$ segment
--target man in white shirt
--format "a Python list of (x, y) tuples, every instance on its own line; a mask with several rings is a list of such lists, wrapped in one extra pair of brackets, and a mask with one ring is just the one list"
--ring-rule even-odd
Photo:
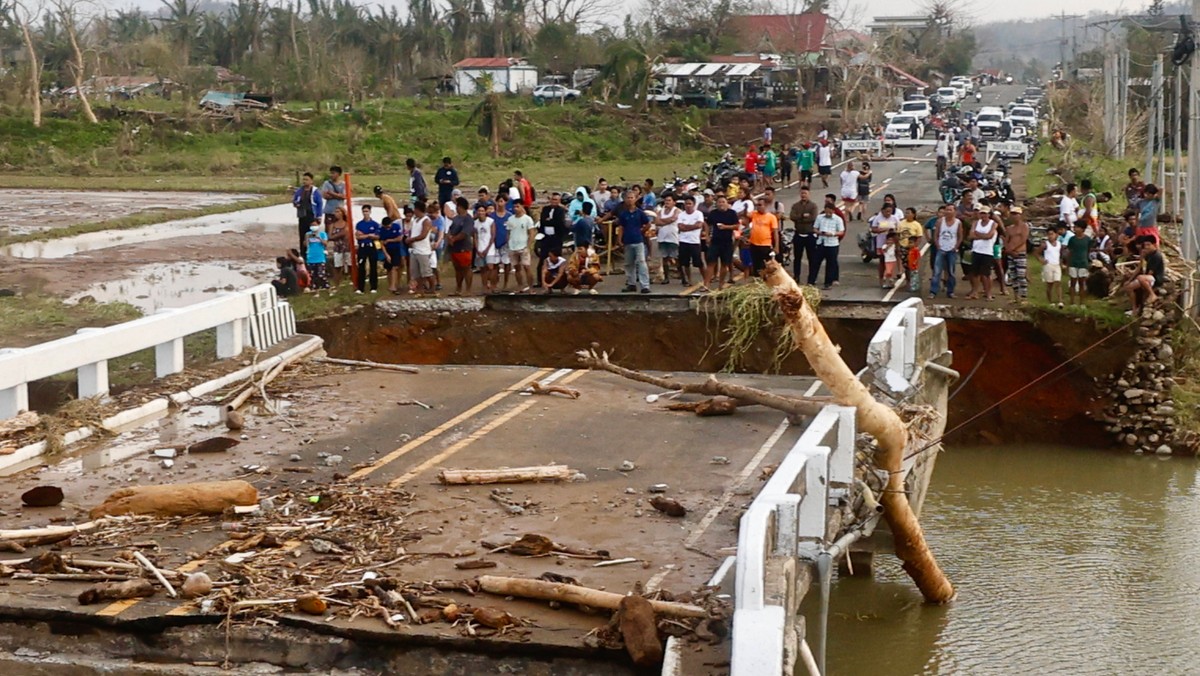
[(840, 195), (845, 204), (844, 210), (848, 213), (852, 211), (858, 196), (857, 184), (860, 172), (856, 170), (854, 162), (849, 162), (844, 170), (840, 173)]
[(936, 146), (936, 176), (938, 180), (942, 180), (945, 176), (947, 166), (950, 155), (950, 136), (949, 132), (940, 132)]
[(813, 226), (816, 237), (816, 253), (815, 261), (809, 266), (808, 285), (814, 285), (822, 262), (825, 264), (824, 283), (823, 288), (827, 290), (837, 283), (839, 275), (838, 258), (840, 243), (846, 232), (845, 222), (837, 214), (833, 203), (827, 199), (823, 209), (823, 213), (817, 216)]
[(1076, 186), (1073, 182), (1066, 185), (1066, 193), (1061, 199), (1059, 205), (1059, 224), (1066, 227), (1068, 232), (1072, 231), (1074, 224), (1078, 217), (1079, 204), (1076, 198)]
[[(818, 171), (824, 187), (828, 188), (828, 179), (832, 172), (832, 149), (828, 141), (827, 136), (823, 137), (819, 136), (819, 142), (817, 148), (817, 159)], [(827, 133), (823, 128), (822, 133)]]
[(520, 200), (513, 202), (514, 215), (505, 222), (508, 230), (508, 245), (510, 260), (514, 270), (518, 287), (522, 287), (520, 292), (528, 293), (533, 281), (531, 270), (531, 253), (529, 249), (530, 233), (536, 230), (537, 226), (531, 217), (527, 215), (526, 207)]
[(689, 195), (684, 198), (684, 211), (677, 216), (676, 223), (678, 230), (679, 254), (679, 264), (683, 286), (691, 287), (691, 280), (690, 276), (692, 267), (703, 270), (704, 264), (702, 255), (701, 240), (705, 217), (696, 207), (695, 198)]

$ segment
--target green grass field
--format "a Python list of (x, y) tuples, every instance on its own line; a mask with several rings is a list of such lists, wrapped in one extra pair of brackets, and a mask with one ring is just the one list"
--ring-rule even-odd
[[(204, 190), (279, 192), (296, 183), (302, 171), (320, 175), (334, 162), (346, 168), (364, 189), (378, 183), (397, 190), (407, 186), (406, 158), (415, 158), (431, 176), (445, 154), (454, 158), (467, 185), (494, 184), (521, 168), (541, 191), (591, 183), (601, 174), (613, 180), (654, 178), (657, 182), (675, 170), (689, 175), (717, 153), (693, 143), (691, 130), (704, 126), (703, 111), (655, 111), (647, 117), (597, 106), (534, 106), (527, 98), (507, 98), (499, 157), (493, 157), (471, 114), (477, 101), (451, 98), (435, 111), (408, 99), (370, 100), (351, 113), (302, 113), (303, 104), (291, 104), (290, 122), (278, 111), (266, 115), (261, 123), (251, 120), (240, 123), (213, 122), (182, 110), (177, 102), (158, 102), (158, 108), (175, 108), (171, 121), (124, 117), (91, 125), (79, 120), (49, 117), (36, 129), (26, 117), (0, 117), (0, 167), (0, 187)], [(147, 107), (144, 101), (123, 104), (129, 107)]]

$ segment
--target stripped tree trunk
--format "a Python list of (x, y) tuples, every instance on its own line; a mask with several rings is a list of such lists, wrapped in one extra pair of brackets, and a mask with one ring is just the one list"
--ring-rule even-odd
[(28, 55), (30, 71), (30, 88), (32, 112), (32, 120), (34, 127), (40, 127), (42, 115), (40, 92), (40, 84), (41, 68), (30, 31), (28, 21), (22, 19), (21, 24), (23, 41)]
[(892, 409), (876, 400), (841, 358), (837, 347), (828, 336), (815, 312), (806, 302), (800, 288), (783, 267), (772, 261), (767, 264), (764, 279), (774, 289), (775, 297), (800, 349), (817, 375), (829, 389), (838, 404), (856, 407), (856, 422), (860, 430), (873, 436), (879, 444), (875, 464), (890, 475), (881, 499), (885, 516), (893, 533), (896, 553), (903, 563), (903, 567), (929, 602), (946, 603), (954, 597), (955, 592), (952, 584), (940, 569), (925, 541), (921, 527), (907, 499), (901, 462), (908, 438), (906, 425)]
[(79, 46), (76, 33), (75, 21), (73, 13), (64, 8), (60, 13), (61, 19), (69, 38), (73, 55), (73, 61), (68, 63), (69, 69), (72, 74), (77, 94), (86, 119), (93, 124), (97, 124), (98, 120), (83, 89), (83, 83), (85, 72), (84, 56)]

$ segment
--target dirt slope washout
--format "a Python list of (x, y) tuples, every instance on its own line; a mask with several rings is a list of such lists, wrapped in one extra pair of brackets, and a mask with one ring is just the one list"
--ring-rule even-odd
[[(368, 307), (348, 315), (303, 321), (299, 330), (324, 337), (329, 354), (337, 357), (417, 364), (494, 364), (575, 367), (575, 350), (592, 346), (608, 350), (621, 365), (647, 370), (719, 372), (727, 359), (711, 342), (712, 320), (692, 312), (576, 312), (566, 313), (485, 311), (465, 313), (413, 312), (395, 315)], [(1086, 354), (1082, 359), (1043, 377), (1079, 350), (1075, 346), (1094, 334), (1091, 325), (1046, 317), (1039, 323), (948, 319), (955, 368), (964, 375), (950, 404), (948, 430), (988, 410), (950, 437), (952, 441), (998, 443), (1045, 441), (1105, 448), (1112, 443), (1091, 416), (1104, 405), (1094, 398), (1094, 378), (1118, 368), (1124, 355), (1120, 339)], [(863, 368), (868, 342), (878, 326), (877, 320), (824, 319), (825, 326), (853, 369)], [(763, 338), (746, 357), (747, 372), (765, 372), (771, 365), (772, 346)], [(802, 355), (794, 354), (783, 363), (782, 374), (812, 375)], [(1037, 379), (1037, 384), (995, 408), (994, 404)]]

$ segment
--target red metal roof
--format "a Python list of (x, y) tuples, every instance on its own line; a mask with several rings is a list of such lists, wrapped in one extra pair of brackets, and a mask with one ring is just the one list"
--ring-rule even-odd
[(460, 69), (502, 69), (518, 65), (527, 65), (518, 57), (475, 57), (464, 59), (454, 64), (453, 68)]
[(769, 51), (799, 54), (818, 52), (822, 48), (828, 26), (828, 16), (819, 13), (799, 14), (749, 15), (740, 15), (731, 17), (731, 28), (739, 36), (739, 50), (756, 52)]
[(713, 55), (707, 60), (712, 63), (740, 64), (747, 63), (758, 63), (767, 66), (774, 66), (776, 62), (772, 59), (764, 59), (760, 56), (756, 54), (740, 54), (738, 55)]
[(903, 79), (907, 80), (917, 87), (925, 88), (929, 86), (928, 84), (903, 70), (889, 63), (883, 63), (884, 66)]

